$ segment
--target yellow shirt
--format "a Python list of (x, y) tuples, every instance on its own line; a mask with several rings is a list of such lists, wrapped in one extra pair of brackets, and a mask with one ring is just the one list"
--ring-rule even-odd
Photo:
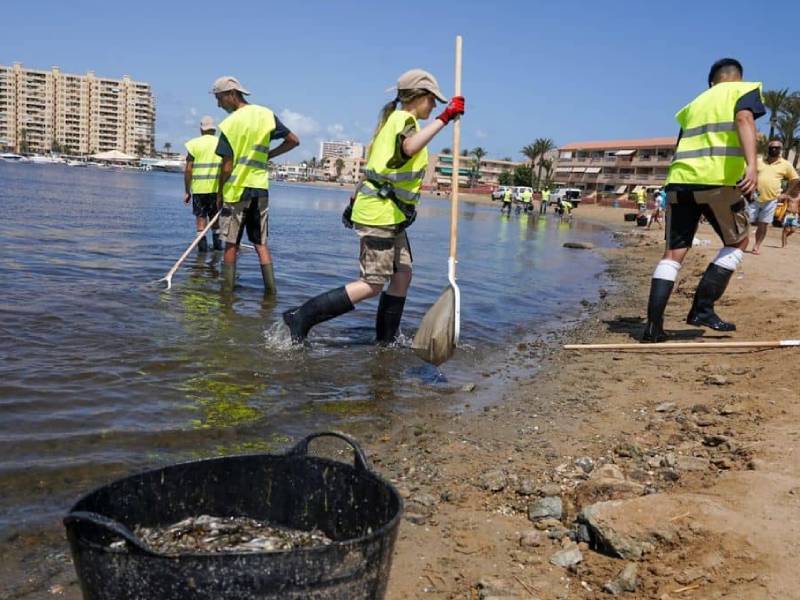
[(759, 202), (765, 203), (776, 199), (782, 193), (781, 184), (784, 179), (790, 182), (799, 178), (798, 174), (789, 161), (783, 158), (778, 159), (772, 163), (768, 163), (759, 157), (757, 165), (758, 173), (758, 186)]

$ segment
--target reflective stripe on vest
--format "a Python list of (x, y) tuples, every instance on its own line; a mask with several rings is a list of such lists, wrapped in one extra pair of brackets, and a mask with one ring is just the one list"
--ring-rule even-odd
[[(398, 135), (410, 128), (418, 130), (419, 126), (415, 117), (406, 111), (398, 110), (391, 113), (370, 146), (367, 166), (361, 171), (365, 179), (358, 187), (352, 213), (353, 222), (364, 225), (377, 226), (396, 226), (406, 221), (406, 217), (392, 199), (379, 196), (377, 188), (386, 184), (390, 185), (395, 197), (405, 203), (414, 204), (419, 203), (421, 186), (425, 175), (428, 161), (427, 147), (422, 149), (408, 160), (402, 163), (396, 156)], [(395, 159), (400, 165), (394, 166)]]
[(702, 93), (675, 116), (681, 128), (681, 137), (676, 148), (667, 178), (667, 184), (695, 184), (729, 186), (734, 186), (744, 172), (746, 164), (735, 121), (736, 104), (742, 96), (754, 90), (761, 92), (761, 83), (747, 82), (723, 82), (715, 85)]
[(192, 164), (192, 170), (191, 193), (196, 194), (209, 194), (218, 192), (218, 178), (221, 159), (216, 153), (218, 141), (216, 136), (209, 134), (204, 134), (185, 143), (185, 147), (193, 159)]
[(225, 202), (232, 203), (239, 201), (245, 188), (268, 189), (269, 185), (267, 166), (269, 161), (268, 153), (271, 134), (275, 127), (275, 117), (271, 110), (261, 106), (249, 104), (236, 110), (220, 123), (219, 127), (227, 139), (234, 153), (234, 167), (231, 175), (224, 185), (223, 196)]

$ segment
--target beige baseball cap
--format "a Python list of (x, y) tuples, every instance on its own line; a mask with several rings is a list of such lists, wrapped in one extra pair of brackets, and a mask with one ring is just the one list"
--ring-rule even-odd
[(215, 80), (211, 93), (216, 94), (223, 93), (229, 91), (236, 90), (245, 95), (249, 95), (251, 93), (242, 86), (238, 79), (232, 76), (224, 76)]
[(438, 83), (435, 77), (428, 72), (422, 69), (411, 69), (401, 75), (398, 79), (396, 89), (401, 90), (421, 89), (431, 92), (439, 101), (444, 103), (448, 100), (441, 91)]
[(200, 127), (201, 131), (215, 130), (216, 128), (214, 120), (211, 116), (203, 116), (200, 121)]

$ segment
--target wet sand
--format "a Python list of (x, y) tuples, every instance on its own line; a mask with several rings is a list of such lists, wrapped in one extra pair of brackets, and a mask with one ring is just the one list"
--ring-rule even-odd
[[(715, 353), (573, 353), (533, 341), (518, 344), (507, 357), (509, 365), (534, 360), (540, 365), (536, 377), (519, 376), (502, 398), (485, 398), (487, 373), (474, 373), (474, 383), (455, 396), (466, 409), (458, 414), (436, 402), (412, 412), (397, 410), (380, 424), (352, 425), (348, 431), (362, 439), (377, 471), (394, 481), (407, 500), (388, 591), (388, 599), (501, 597), (550, 599), (611, 597), (600, 590), (627, 562), (581, 545), (582, 562), (568, 569), (549, 563), (552, 556), (568, 543), (561, 538), (581, 508), (611, 498), (622, 500), (621, 516), (609, 517), (609, 527), (645, 553), (636, 563), (638, 582), (631, 598), (795, 598), (798, 594), (796, 524), (800, 519), (798, 423), (797, 349)], [(703, 227), (697, 236), (712, 243), (691, 252), (667, 312), (667, 328), (684, 338), (759, 340), (799, 337), (797, 268), (800, 240), (790, 239), (789, 249), (780, 250), (779, 230), (771, 229), (761, 256), (746, 255), (742, 271), (736, 275), (717, 310), (737, 323), (738, 331), (728, 337), (683, 323), (696, 283), (718, 244), (709, 228)], [(614, 283), (584, 321), (563, 337), (562, 342), (628, 342), (639, 336), (651, 273), (662, 247), (660, 230), (629, 237), (626, 247), (606, 251)], [(0, 557), (0, 598), (80, 598), (61, 535), (51, 532), (32, 532), (4, 541)], [(559, 521), (531, 523), (527, 510), (542, 495), (561, 496), (564, 514)], [(621, 232), (636, 230), (622, 220), (623, 209), (581, 207), (575, 218), (604, 223)], [(579, 457), (592, 459), (590, 474), (574, 463)]]

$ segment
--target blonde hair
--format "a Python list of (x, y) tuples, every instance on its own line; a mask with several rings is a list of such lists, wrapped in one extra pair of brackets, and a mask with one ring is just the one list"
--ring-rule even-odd
[(412, 89), (408, 90), (399, 90), (395, 98), (383, 106), (379, 114), (379, 119), (366, 153), (368, 159), (371, 148), (377, 136), (393, 112), (397, 110), (398, 103), (405, 105), (420, 97), (431, 93), (430, 91), (421, 89)]

